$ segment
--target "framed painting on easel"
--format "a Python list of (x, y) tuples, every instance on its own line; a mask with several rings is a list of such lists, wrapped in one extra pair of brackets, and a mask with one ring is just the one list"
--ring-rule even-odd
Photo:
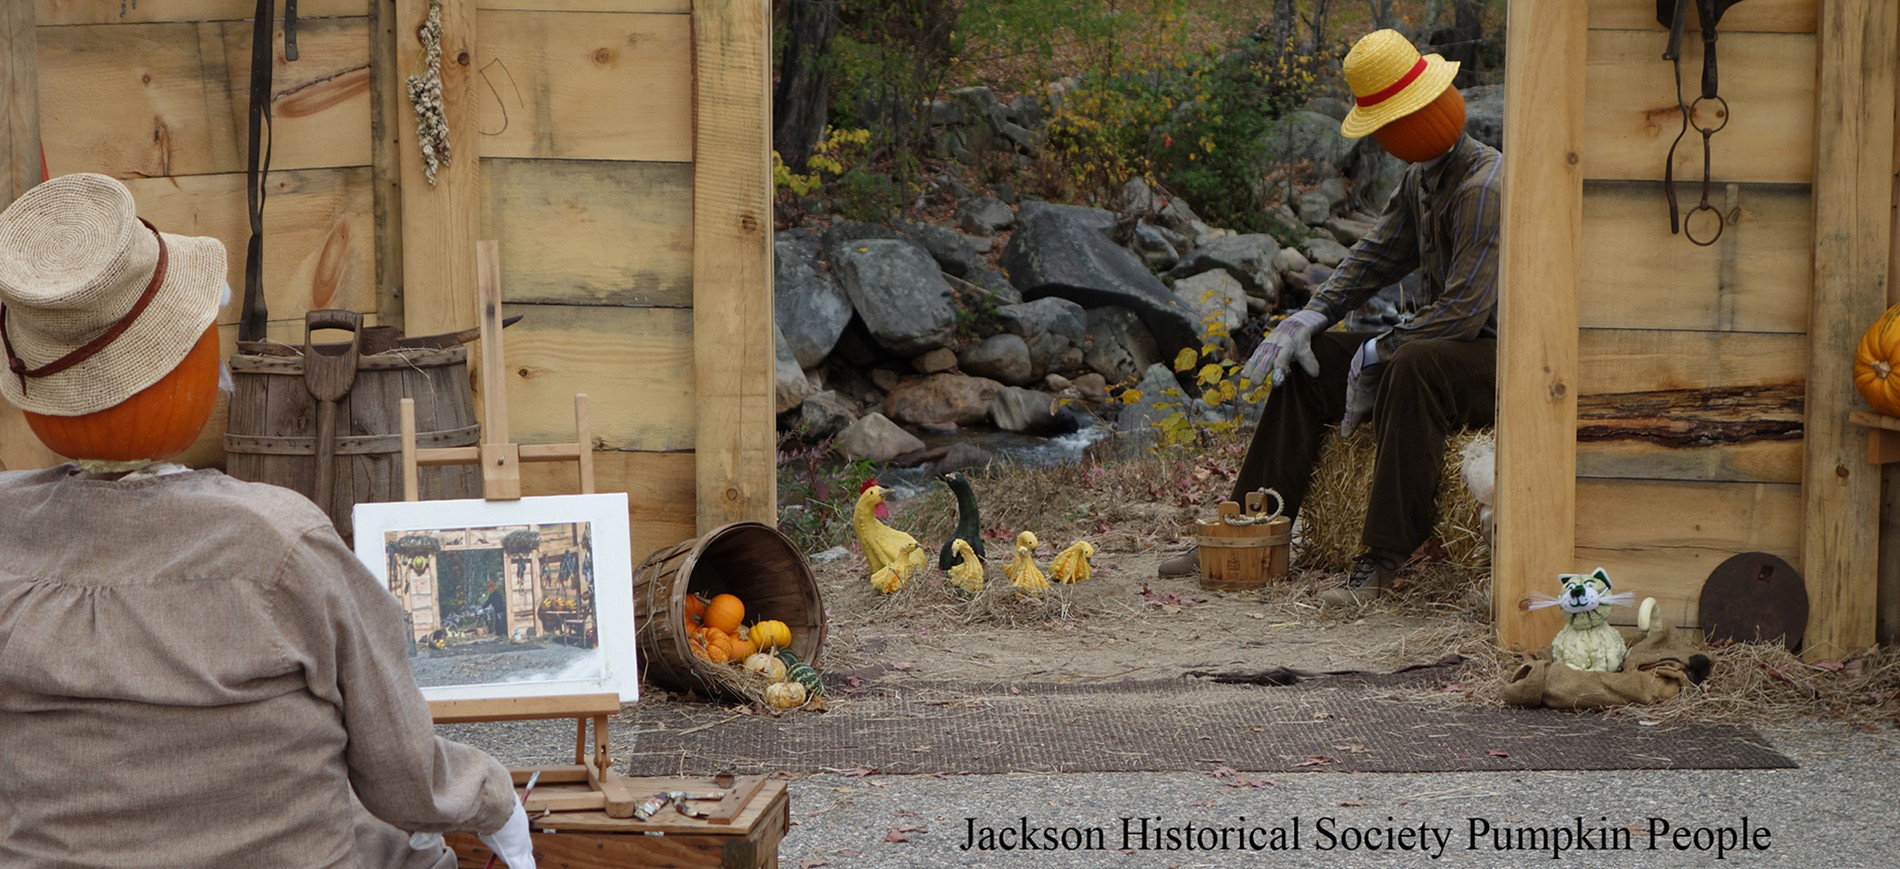
[(416, 680), (428, 700), (484, 700), (610, 693), (629, 703), (638, 696), (627, 496), (624, 492), (520, 498), (514, 501), (464, 500), (366, 503), (355, 506), (357, 556), (402, 603)]

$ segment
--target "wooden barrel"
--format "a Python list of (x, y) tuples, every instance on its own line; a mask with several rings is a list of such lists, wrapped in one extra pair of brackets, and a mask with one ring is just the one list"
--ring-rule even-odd
[(1197, 520), (1196, 534), (1201, 569), (1200, 584), (1203, 589), (1213, 591), (1241, 591), (1262, 589), (1267, 582), (1283, 578), (1288, 571), (1292, 520), (1275, 512), (1269, 516), (1250, 503), (1249, 524), (1232, 524), (1228, 517), (1241, 518), (1239, 505), (1231, 501), (1221, 502), (1218, 516), (1213, 520)]
[[(459, 345), (441, 349), (398, 349), (358, 356), (355, 381), (336, 409), (332, 504), (325, 506), (343, 538), (352, 539), (352, 508), (356, 503), (402, 500), (400, 399), (415, 399), (418, 448), (478, 445), (480, 438), (468, 373), (466, 348)], [(305, 382), (303, 357), (238, 353), (229, 359), (236, 388), (229, 404), (229, 420), (223, 440), (228, 474), (239, 479), (283, 486), (315, 497), (317, 404)], [(480, 467), (463, 465), (419, 469), (419, 495), (425, 500), (481, 497)]]
[(647, 682), (675, 690), (691, 690), (713, 696), (730, 696), (719, 681), (702, 676), (701, 667), (730, 666), (700, 661), (690, 650), (683, 628), (684, 596), (697, 592), (708, 598), (719, 593), (732, 593), (746, 605), (746, 622), (769, 619), (785, 622), (791, 633), (790, 648), (802, 662), (817, 664), (826, 634), (824, 609), (818, 585), (808, 563), (789, 539), (772, 526), (755, 522), (738, 522), (722, 526), (700, 537), (651, 553), (636, 569), (633, 575), (639, 659)]

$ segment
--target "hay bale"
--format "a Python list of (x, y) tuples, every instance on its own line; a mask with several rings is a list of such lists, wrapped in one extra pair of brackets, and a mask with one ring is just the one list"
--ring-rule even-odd
[[(1295, 535), (1295, 563), (1301, 569), (1346, 572), (1362, 549), (1360, 542), (1374, 469), (1375, 440), (1368, 427), (1362, 427), (1349, 438), (1341, 439), (1336, 432), (1328, 432), (1313, 472), (1312, 485), (1300, 512), (1301, 533)], [(1490, 573), (1490, 550), (1480, 512), (1483, 506), (1464, 484), (1461, 466), (1467, 445), (1495, 438), (1492, 429), (1462, 430), (1449, 438), (1441, 466), (1437, 499), (1439, 516), (1432, 533), (1436, 546), (1428, 545), (1438, 566), (1434, 573), (1470, 574), (1474, 579)]]

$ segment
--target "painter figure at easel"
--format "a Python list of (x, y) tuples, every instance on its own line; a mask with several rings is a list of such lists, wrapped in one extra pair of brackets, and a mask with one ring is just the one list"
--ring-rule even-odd
[(0, 477), (0, 671), (0, 867), (454, 867), (439, 832), (474, 831), (516, 869), (533, 866), (525, 818), (505, 768), (479, 750), (438, 738), (409, 668), (403, 613), (310, 501), (293, 491), (164, 462), (190, 444), (206, 421), (219, 378), (216, 317), (227, 288), (227, 253), (217, 239), (168, 234), (138, 220), (130, 191), (106, 175), (79, 174), (57, 178), (29, 191), (0, 215), (0, 327), (9, 364), (0, 393), (25, 411), (38, 434), (89, 426), (125, 436), (165, 426), (185, 408), (197, 408), (181, 427), (184, 442), (133, 454), (66, 447), (78, 462)]

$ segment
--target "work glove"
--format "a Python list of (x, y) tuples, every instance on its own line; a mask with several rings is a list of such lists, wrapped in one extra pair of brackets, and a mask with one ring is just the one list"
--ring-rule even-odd
[(478, 834), (479, 840), (502, 859), (509, 869), (535, 869), (536, 863), (533, 854), (528, 821), (524, 807), (518, 800), (507, 822), (498, 830), (490, 834)]
[(1284, 380), (1287, 370), (1296, 359), (1308, 376), (1318, 376), (1319, 366), (1311, 347), (1313, 335), (1324, 330), (1328, 323), (1327, 318), (1319, 312), (1303, 309), (1287, 317), (1268, 334), (1242, 369), (1241, 375), (1256, 384), (1265, 382), (1270, 374), (1272, 386), (1278, 387)]
[(1349, 366), (1344, 417), (1341, 423), (1341, 437), (1349, 437), (1361, 422), (1370, 414), (1376, 398), (1379, 382), (1383, 372), (1383, 365), (1379, 359), (1376, 338), (1367, 341), (1356, 351)]

